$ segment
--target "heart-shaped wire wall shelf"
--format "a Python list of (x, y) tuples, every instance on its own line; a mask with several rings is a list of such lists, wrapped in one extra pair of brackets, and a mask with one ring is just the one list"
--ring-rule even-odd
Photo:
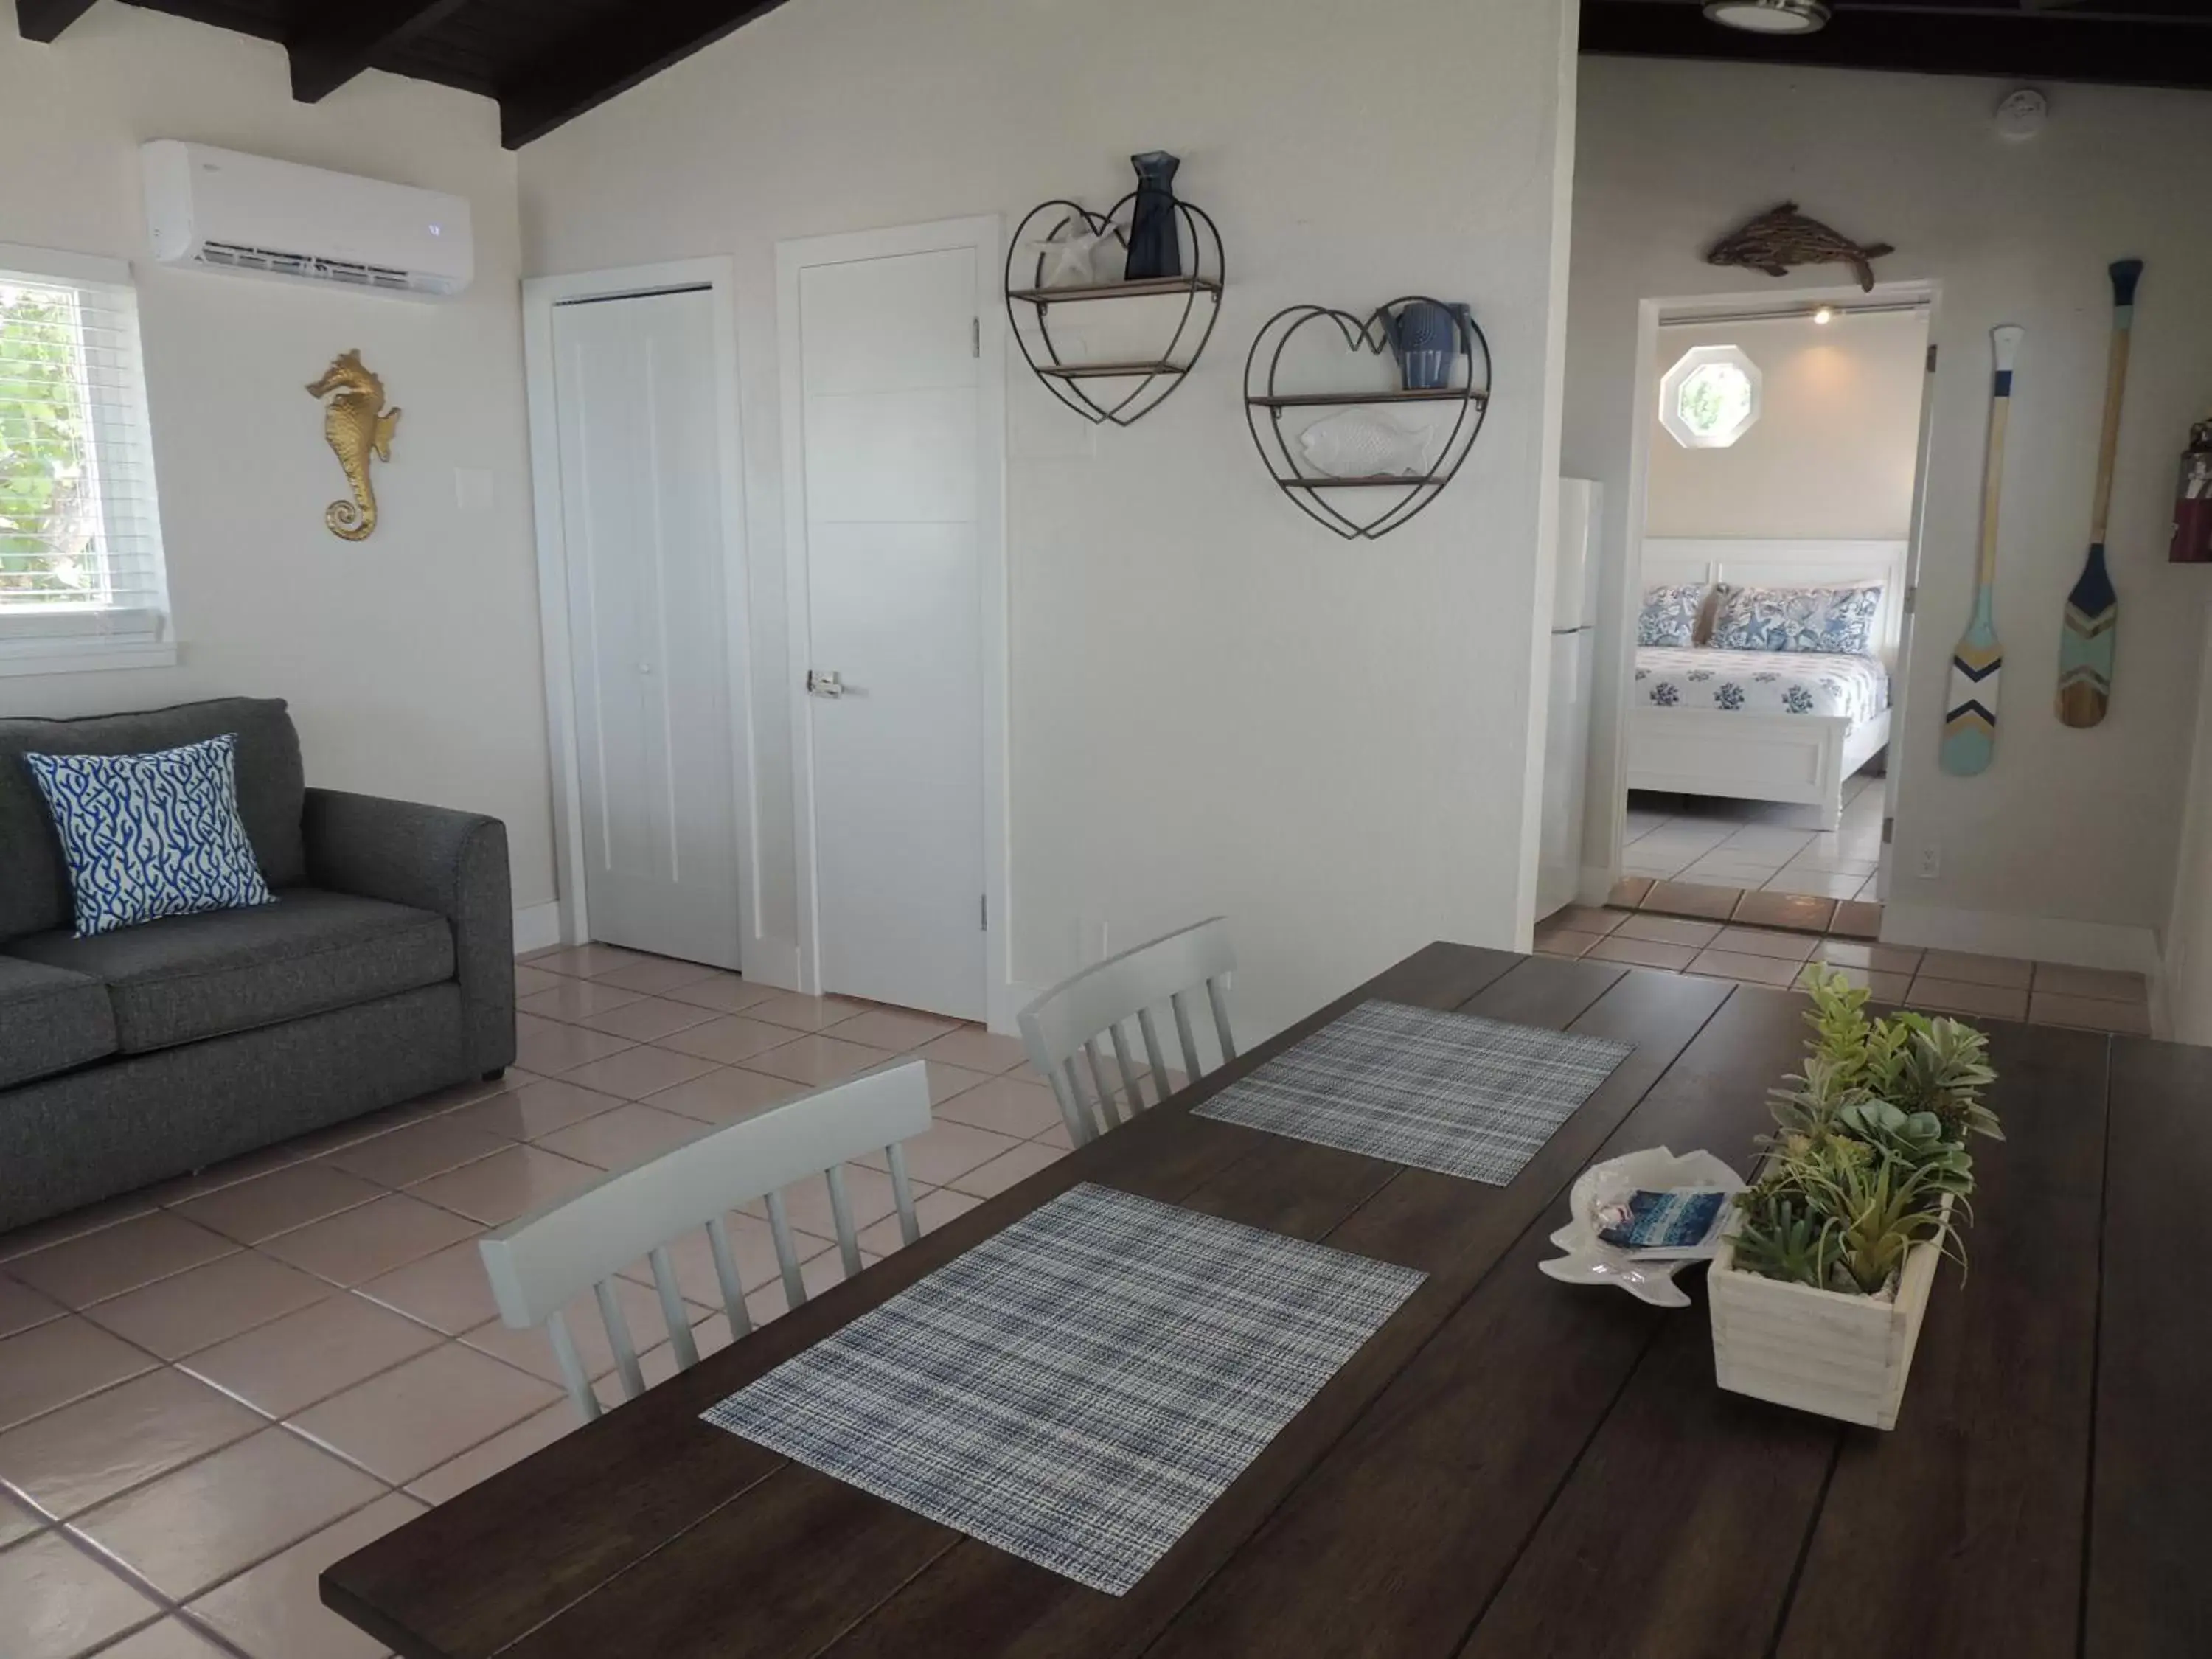
[[(1010, 240), (1006, 271), (1006, 304), (1015, 341), (1032, 371), (1060, 402), (1092, 422), (1131, 425), (1164, 401), (1194, 367), (1217, 322), (1224, 278), (1223, 246), (1218, 228), (1206, 212), (1177, 198), (1174, 204), (1186, 276), (1043, 286), (1046, 253), (1036, 252), (1033, 266), (1025, 258), (1025, 250), (1040, 248), (1075, 229), (1101, 238), (1098, 246), (1124, 258), (1137, 193), (1132, 191), (1100, 216), (1064, 198), (1043, 203), (1026, 215)], [(1183, 301), (1171, 335), (1158, 353), (1096, 362), (1066, 350), (1066, 337), (1054, 337), (1050, 316), (1054, 307), (1165, 296)]]
[[(1432, 502), (1459, 472), (1486, 416), (1493, 368), (1486, 337), (1466, 309), (1416, 295), (1389, 301), (1363, 319), (1348, 312), (1311, 304), (1289, 307), (1268, 320), (1255, 337), (1246, 366), (1247, 419), (1255, 445), (1276, 485), (1309, 516), (1346, 539), (1376, 539), (1403, 526)], [(1436, 387), (1334, 391), (1292, 389), (1283, 385), (1283, 362), (1292, 340), (1311, 324), (1333, 324), (1348, 351), (1380, 356), (1389, 350), (1397, 318), (1415, 304), (1439, 307), (1454, 317), (1455, 348), (1445, 386)], [(1450, 409), (1453, 418), (1425, 471), (1409, 474), (1382, 472), (1340, 476), (1317, 471), (1297, 459), (1299, 431), (1285, 433), (1284, 417), (1294, 412), (1364, 406)], [(1364, 520), (1339, 504), (1338, 491), (1402, 491), (1380, 512)]]

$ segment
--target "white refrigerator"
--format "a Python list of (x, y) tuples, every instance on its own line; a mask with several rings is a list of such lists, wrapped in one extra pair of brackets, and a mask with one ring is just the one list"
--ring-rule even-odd
[(1547, 916), (1575, 900), (1579, 882), (1585, 806), (1596, 602), (1597, 541), (1601, 522), (1601, 487), (1596, 481), (1563, 477), (1559, 489), (1555, 594), (1548, 668), (1550, 681), (1541, 818), (1537, 915)]

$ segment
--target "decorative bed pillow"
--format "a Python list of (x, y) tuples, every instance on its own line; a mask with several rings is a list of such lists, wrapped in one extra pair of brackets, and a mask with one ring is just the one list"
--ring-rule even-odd
[(1710, 640), (1715, 647), (1732, 650), (1870, 655), (1873, 623), (1881, 599), (1881, 586), (1842, 587), (1743, 587), (1730, 591), (1722, 601)]
[(272, 902), (240, 817), (235, 776), (235, 734), (153, 753), (118, 755), (27, 753), (24, 757), (52, 814), (67, 866), (78, 937), (83, 938), (165, 917)]
[(1647, 647), (1690, 647), (1694, 643), (1700, 613), (1707, 591), (1706, 584), (1658, 585), (1647, 588), (1638, 626), (1637, 645)]

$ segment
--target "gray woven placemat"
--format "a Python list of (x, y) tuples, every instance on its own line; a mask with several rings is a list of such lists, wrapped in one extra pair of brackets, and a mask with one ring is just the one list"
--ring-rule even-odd
[(1490, 1184), (1505, 1185), (1632, 1049), (1618, 1042), (1382, 1001), (1368, 1001), (1270, 1060), (1194, 1109), (1195, 1115)]
[(707, 1421), (1092, 1588), (1120, 1595), (1138, 1581), (1426, 1276), (1421, 1273), (1085, 1183), (1062, 1194), (702, 1414)]

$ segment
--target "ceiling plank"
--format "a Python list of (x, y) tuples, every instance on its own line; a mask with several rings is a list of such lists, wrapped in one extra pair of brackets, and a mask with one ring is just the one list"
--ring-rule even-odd
[(314, 104), (352, 80), (389, 48), (436, 27), (467, 3), (467, 0), (345, 0), (344, 3), (308, 9), (319, 15), (287, 43), (294, 98), (303, 103)]
[(23, 39), (51, 44), (88, 9), (94, 0), (15, 0), (19, 33)]
[(564, 41), (517, 75), (501, 97), (503, 144), (517, 149), (775, 9), (783, 0), (668, 0), (647, 11), (639, 8), (623, 15), (619, 28), (608, 26), (588, 29)]

